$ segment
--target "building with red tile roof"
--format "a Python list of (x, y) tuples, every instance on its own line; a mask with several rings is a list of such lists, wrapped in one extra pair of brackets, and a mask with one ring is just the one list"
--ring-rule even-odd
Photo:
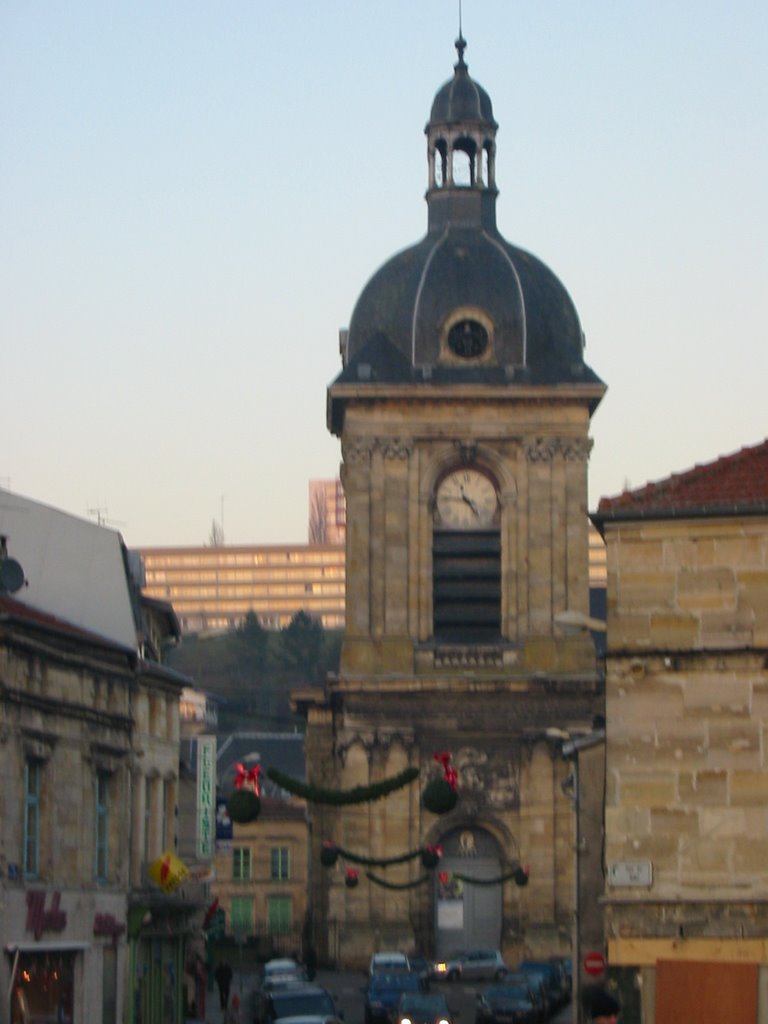
[(605, 539), (607, 567), (606, 701), (605, 890), (602, 896), (607, 956), (612, 976), (627, 984), (625, 991), (641, 991), (642, 1019), (661, 1019), (669, 1006), (676, 1005), (679, 1019), (754, 1020), (758, 976), (768, 968), (768, 820), (765, 813), (768, 773), (765, 745), (768, 722), (768, 440), (612, 498), (603, 498), (592, 518)]
[(592, 518), (597, 521), (608, 518), (637, 517), (667, 517), (676, 515), (759, 514), (768, 512), (768, 439), (761, 443), (718, 458), (711, 462), (697, 465), (686, 471), (623, 493), (613, 498), (602, 498), (599, 503), (597, 515)]

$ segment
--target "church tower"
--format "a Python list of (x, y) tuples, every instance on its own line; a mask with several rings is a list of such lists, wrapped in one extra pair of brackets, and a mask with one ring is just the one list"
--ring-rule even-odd
[[(373, 785), (415, 766), (420, 780), (379, 800), (352, 806), (312, 806), (314, 932), (321, 954), (346, 965), (365, 965), (374, 949), (405, 949), (435, 955), (473, 946), (501, 948), (512, 962), (521, 955), (568, 952), (573, 908), (573, 809), (560, 787), (567, 771), (551, 738), (554, 729), (589, 730), (604, 705), (591, 635), (565, 632), (560, 623), (589, 613), (587, 478), (590, 419), (606, 388), (583, 359), (584, 338), (574, 304), (562, 284), (542, 262), (505, 240), (496, 226), (496, 123), (489, 95), (470, 76), (460, 35), (453, 77), (436, 93), (427, 125), (428, 227), (424, 239), (392, 257), (368, 281), (341, 336), (343, 369), (328, 389), (328, 427), (341, 440), (343, 484), (347, 501), (346, 626), (339, 676), (329, 680), (323, 693), (296, 695), (308, 718), (307, 757), (310, 784), (341, 789)], [(459, 802), (449, 814), (437, 815), (423, 807), (420, 794), (438, 768), (433, 755), (447, 750), (458, 773)], [(325, 839), (365, 859), (356, 888), (345, 887), (342, 867), (321, 868), (319, 850)], [(440, 871), (426, 879), (419, 859), (376, 869), (375, 863), (429, 844), (443, 847)], [(517, 865), (529, 865), (529, 883), (523, 887), (507, 880)]]

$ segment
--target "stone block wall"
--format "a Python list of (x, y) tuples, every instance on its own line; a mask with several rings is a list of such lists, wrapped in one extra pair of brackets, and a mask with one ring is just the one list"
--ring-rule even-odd
[(759, 908), (768, 898), (768, 670), (766, 663), (768, 625), (768, 524), (765, 519), (737, 517), (606, 524), (608, 596), (608, 645), (606, 687), (607, 746), (606, 863), (651, 862), (651, 888), (606, 887), (608, 934), (617, 937), (666, 934), (670, 918), (679, 939), (690, 928), (702, 930), (705, 917), (716, 934), (729, 936), (733, 917), (701, 910), (715, 902), (746, 901), (748, 918), (761, 917)]

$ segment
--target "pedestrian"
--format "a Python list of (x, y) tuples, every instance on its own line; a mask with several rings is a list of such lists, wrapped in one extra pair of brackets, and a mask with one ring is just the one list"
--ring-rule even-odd
[(595, 1024), (617, 1024), (621, 1008), (619, 1003), (611, 994), (604, 990), (598, 989), (592, 994), (590, 1002), (590, 1020)]
[(240, 1013), (240, 997), (235, 993), (232, 998), (231, 1004), (226, 1013), (224, 1019), (224, 1024), (240, 1024), (241, 1020)]
[(313, 945), (309, 943), (306, 948), (304, 959), (304, 964), (308, 980), (311, 981), (315, 978), (317, 967), (317, 955)]
[(220, 1006), (222, 1010), (226, 1010), (228, 1006), (230, 989), (232, 978), (232, 967), (225, 961), (219, 961), (215, 971), (215, 979), (219, 990), (220, 1000)]

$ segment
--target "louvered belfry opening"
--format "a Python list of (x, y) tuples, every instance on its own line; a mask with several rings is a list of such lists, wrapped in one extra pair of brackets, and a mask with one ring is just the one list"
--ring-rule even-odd
[(435, 529), (433, 535), (433, 617), (434, 639), (444, 642), (471, 643), (492, 643), (501, 639), (501, 545), (499, 528), (494, 528), (474, 531)]

